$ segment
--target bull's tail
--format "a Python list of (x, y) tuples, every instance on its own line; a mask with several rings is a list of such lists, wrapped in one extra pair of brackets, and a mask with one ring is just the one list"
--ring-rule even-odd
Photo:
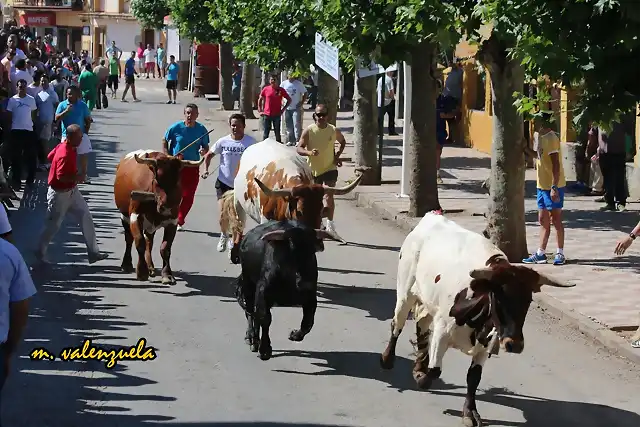
[(223, 228), (222, 232), (233, 236), (242, 235), (244, 228), (244, 220), (236, 208), (235, 197), (234, 190), (229, 190), (222, 195), (221, 202), (221, 221)]

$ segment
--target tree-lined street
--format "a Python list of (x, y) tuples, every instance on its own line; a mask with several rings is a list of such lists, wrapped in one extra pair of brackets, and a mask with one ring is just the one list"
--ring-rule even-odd
[[(142, 104), (113, 104), (107, 111), (95, 113), (91, 184), (80, 187), (92, 211), (102, 249), (110, 254), (108, 261), (88, 266), (79, 229), (68, 221), (50, 249), (50, 257), (59, 264), (50, 271), (33, 270), (38, 292), (16, 365), (3, 391), (3, 424), (13, 426), (65, 426), (76, 425), (133, 426), (166, 423), (179, 426), (262, 425), (382, 426), (423, 424), (434, 427), (458, 425), (465, 392), (465, 375), (470, 359), (452, 350), (445, 358), (442, 379), (430, 392), (417, 391), (411, 375), (414, 322), (409, 322), (400, 340), (397, 365), (393, 371), (381, 371), (378, 360), (387, 340), (394, 305), (398, 249), (407, 233), (367, 214), (346, 197), (337, 202), (336, 226), (349, 245), (327, 243), (325, 252), (318, 255), (320, 304), (313, 331), (299, 344), (286, 339), (290, 330), (299, 326), (301, 309), (274, 308), (272, 329), (274, 358), (262, 363), (243, 341), (247, 322), (232, 293), (232, 282), (240, 270), (214, 249), (219, 235), (213, 176), (200, 182), (193, 210), (187, 219), (186, 230), (178, 234), (172, 250), (172, 264), (178, 283), (174, 286), (161, 285), (158, 279), (145, 283), (119, 271), (125, 243), (112, 189), (115, 166), (124, 154), (135, 149), (160, 148), (165, 128), (182, 117), (182, 110), (190, 95), (179, 92), (177, 105), (164, 105), (164, 95), (157, 82), (139, 82)], [(521, 356), (501, 354), (487, 363), (478, 398), (479, 410), (486, 422), (494, 426), (571, 427), (634, 427), (640, 425), (640, 368), (607, 353), (569, 326), (532, 307), (525, 326), (526, 349)], [(58, 352), (92, 337), (102, 345), (133, 346), (142, 336), (157, 349), (158, 359), (145, 362), (121, 362), (111, 371), (101, 362), (30, 361), (28, 355), (35, 346)], [(41, 181), (37, 194), (25, 200), (13, 220), (15, 238), (27, 260), (43, 221), (46, 188)], [(220, 103), (200, 101), (202, 123), (213, 128), (212, 141), (227, 133), (227, 112), (216, 111)], [(254, 120), (246, 131), (259, 136)], [(352, 178), (343, 167), (340, 180)], [(153, 260), (160, 261), (156, 244)]]

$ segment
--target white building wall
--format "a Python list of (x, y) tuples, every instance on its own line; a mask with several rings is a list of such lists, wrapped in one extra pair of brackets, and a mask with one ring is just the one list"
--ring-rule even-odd
[(130, 52), (136, 50), (141, 39), (141, 35), (142, 29), (137, 21), (121, 20), (109, 20), (107, 24), (106, 39), (107, 42), (106, 47), (111, 46), (112, 40), (115, 40), (116, 44), (123, 52), (123, 60), (128, 58)]

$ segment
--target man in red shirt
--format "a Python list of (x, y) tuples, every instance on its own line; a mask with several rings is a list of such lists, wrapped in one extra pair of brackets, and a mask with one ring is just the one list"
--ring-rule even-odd
[(44, 263), (50, 263), (46, 258), (48, 245), (58, 231), (68, 210), (75, 215), (81, 225), (83, 235), (87, 246), (90, 264), (105, 259), (109, 256), (99, 251), (93, 220), (87, 204), (77, 187), (77, 183), (83, 181), (83, 175), (78, 173), (77, 164), (77, 148), (82, 142), (83, 133), (78, 125), (72, 124), (65, 129), (67, 137), (50, 152), (48, 156), (51, 166), (48, 177), (47, 214), (45, 228), (41, 236), (39, 245), (36, 254), (38, 260)]
[[(263, 88), (258, 99), (258, 113), (262, 116), (263, 124), (263, 140), (268, 138), (272, 125), (277, 142), (281, 142), (280, 125), (281, 127), (281, 116), (291, 102), (291, 98), (284, 89), (279, 86), (276, 76), (272, 75), (270, 78), (270, 85)], [(286, 99), (286, 103), (283, 107), (282, 102), (283, 98)]]

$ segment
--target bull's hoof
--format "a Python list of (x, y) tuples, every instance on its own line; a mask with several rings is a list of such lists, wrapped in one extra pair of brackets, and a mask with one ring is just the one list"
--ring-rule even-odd
[(176, 280), (174, 276), (172, 275), (167, 275), (162, 277), (161, 283), (167, 285), (172, 285), (176, 284)]
[(413, 377), (416, 383), (416, 385), (419, 389), (424, 390), (428, 390), (431, 386), (433, 382), (433, 378), (430, 378), (425, 372), (419, 371), (413, 371)]
[(149, 267), (149, 277), (155, 277), (156, 275), (156, 271), (154, 267)]
[(391, 355), (383, 353), (380, 357), (380, 364), (381, 368), (388, 370), (389, 370), (393, 369), (395, 362), (395, 355)]
[(435, 367), (431, 369), (428, 369), (427, 374), (430, 378), (435, 379), (441, 378), (440, 377), (442, 372), (440, 367)]
[(298, 342), (302, 341), (304, 339), (305, 335), (301, 330), (292, 330), (289, 336), (289, 340), (293, 341)]
[(134, 272), (134, 268), (132, 264), (130, 263), (124, 263), (124, 261), (121, 265), (121, 270), (125, 273), (130, 274)]
[(260, 349), (259, 355), (260, 359), (264, 361), (269, 360), (272, 356), (272, 348), (271, 347), (264, 349)]
[(137, 280), (142, 281), (148, 281), (149, 277), (149, 273), (148, 270), (138, 269), (136, 273), (136, 276)]
[(483, 422), (477, 410), (463, 410), (462, 422), (465, 427), (483, 427)]

